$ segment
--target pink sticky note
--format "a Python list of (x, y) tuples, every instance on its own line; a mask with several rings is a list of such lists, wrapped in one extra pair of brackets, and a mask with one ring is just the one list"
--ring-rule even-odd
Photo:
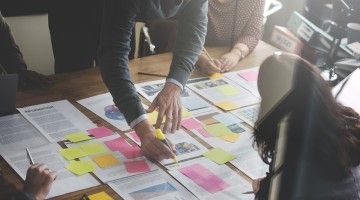
[(137, 132), (133, 131), (129, 133), (133, 140), (138, 143), (140, 144), (141, 143), (140, 139), (136, 133)]
[(181, 121), (181, 125), (185, 128), (189, 130), (195, 129), (202, 128), (202, 124), (200, 122), (193, 118), (188, 118), (190, 119), (185, 119)]
[(246, 72), (241, 72), (237, 74), (246, 80), (251, 82), (256, 81), (257, 81), (258, 75), (258, 71), (244, 71)]
[(121, 151), (125, 149), (133, 147), (125, 140), (126, 139), (119, 137), (121, 138), (117, 138), (113, 140), (107, 141), (104, 142), (111, 151)]
[(197, 131), (206, 138), (212, 137), (205, 129), (201, 127), (201, 128), (196, 129), (196, 131)]
[(130, 148), (122, 149), (121, 152), (127, 159), (132, 159), (137, 158), (143, 156), (143, 155), (140, 148), (137, 146), (133, 146)]
[(100, 138), (108, 136), (113, 134), (113, 131), (107, 128), (102, 126), (103, 127), (98, 127), (93, 129), (87, 130), (88, 133), (92, 135), (96, 138)]
[(124, 164), (126, 168), (127, 172), (131, 173), (135, 173), (148, 172), (150, 171), (150, 167), (149, 166), (146, 162), (145, 160), (137, 160), (135, 161), (125, 161)]
[(180, 172), (189, 178), (193, 181), (198, 185), (207, 191), (213, 194), (214, 193), (221, 191), (231, 186), (208, 169), (199, 164), (194, 164), (189, 166), (179, 169)]

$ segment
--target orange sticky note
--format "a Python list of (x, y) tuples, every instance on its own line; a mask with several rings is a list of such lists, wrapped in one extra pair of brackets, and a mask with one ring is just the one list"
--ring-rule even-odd
[(220, 102), (217, 102), (215, 105), (226, 111), (234, 110), (235, 109), (236, 109), (241, 107), (236, 103), (232, 101), (224, 101)]
[(218, 79), (223, 77), (224, 76), (220, 73), (216, 73), (212, 74), (208, 77), (211, 79)]
[(111, 154), (105, 154), (101, 155), (92, 157), (93, 161), (101, 168), (106, 168), (118, 165), (120, 164), (120, 161)]
[(94, 194), (88, 196), (89, 200), (113, 200), (113, 198), (109, 196), (106, 192), (102, 191), (104, 192), (101, 192)]
[(239, 139), (240, 135), (238, 134), (227, 134), (220, 137), (221, 138), (226, 141), (234, 143), (235, 142)]

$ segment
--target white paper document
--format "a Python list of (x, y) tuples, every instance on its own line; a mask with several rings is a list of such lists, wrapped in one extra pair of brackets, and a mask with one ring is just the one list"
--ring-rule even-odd
[(117, 128), (122, 131), (125, 131), (131, 129), (128, 125), (124, 116), (115, 105), (113, 101), (113, 99), (110, 93), (104, 93), (106, 94), (102, 94), (84, 99), (78, 101), (78, 103), (85, 107), (97, 115)]
[(238, 174), (225, 165), (218, 165), (215, 163), (204, 158), (196, 159), (184, 162), (179, 165), (175, 165), (169, 166), (169, 173), (183, 185), (195, 195), (198, 199), (215, 200), (223, 199), (230, 200), (247, 200), (254, 199), (254, 194), (242, 194), (252, 191), (252, 185), (248, 182)]
[(221, 78), (217, 79), (213, 79), (192, 83), (186, 85), (192, 90), (207, 100), (216, 105), (227, 103), (232, 102), (230, 103), (236, 104), (236, 108), (247, 106), (259, 103), (260, 99), (254, 95), (249, 91), (241, 86), (234, 83), (230, 80), (226, 78)]
[(90, 119), (89, 119), (72, 105), (69, 101), (65, 100), (53, 102), (21, 108), (18, 108), (19, 112), (31, 123), (49, 140), (52, 142), (58, 142), (64, 140), (64, 136), (69, 134), (94, 128), (97, 126), (92, 123)]
[(137, 175), (132, 177), (121, 179), (116, 180), (109, 183), (108, 182), (109, 186), (125, 200), (196, 200), (197, 198), (170, 176), (164, 172), (160, 170), (156, 170), (145, 174)]
[[(204, 153), (208, 151), (208, 149), (201, 144), (194, 138), (189, 135), (183, 130), (180, 129), (174, 133), (170, 133), (166, 134), (166, 138), (172, 143), (176, 152), (177, 161), (181, 161), (201, 156)], [(136, 138), (135, 138), (133, 134), (129, 133), (125, 134), (140, 146), (141, 145), (140, 141)], [(162, 163), (160, 164), (167, 165), (175, 162), (173, 159), (166, 159), (160, 162)]]
[[(94, 173), (102, 182), (106, 183), (114, 180), (132, 176), (140, 174), (145, 172), (130, 172), (126, 170), (125, 162), (138, 161), (144, 161), (149, 168), (149, 171), (160, 169), (155, 164), (151, 162), (141, 155), (138, 157), (133, 154), (135, 158), (126, 158), (123, 153), (132, 154), (131, 149), (131, 145), (124, 140), (120, 135), (116, 134), (114, 135), (105, 137), (98, 139), (94, 139), (89, 141), (74, 143), (66, 143), (66, 146), (71, 147), (77, 147), (88, 144), (103, 144), (108, 147), (106, 147), (106, 151), (101, 153), (94, 154), (80, 159), (83, 160), (89, 160), (92, 162), (96, 169)], [(118, 162), (110, 166), (103, 167), (99, 167), (99, 165), (95, 162), (96, 158), (104, 157), (102, 156), (110, 156)], [(121, 146), (120, 150), (112, 149), (117, 151), (112, 151), (111, 148), (116, 148)]]
[(19, 148), (34, 147), (50, 143), (39, 131), (20, 114), (11, 115), (0, 117), (0, 154), (2, 155), (10, 153), (19, 150)]
[[(48, 197), (49, 198), (80, 190), (99, 185), (99, 182), (92, 176), (88, 174), (81, 176), (76, 176), (66, 169), (67, 162), (60, 156), (59, 151), (61, 147), (57, 144), (50, 144), (39, 147), (30, 148), (30, 151), (35, 163), (43, 163), (47, 165), (49, 169), (57, 172), (57, 177), (54, 182)], [(24, 148), (10, 154), (3, 155), (4, 158), (9, 164), (20, 176), (24, 180), (25, 180), (28, 167), (30, 167), (30, 162), (25, 150)]]
[(260, 94), (259, 93), (257, 83), (257, 79), (258, 75), (259, 67), (255, 67), (255, 68), (248, 69), (232, 72), (225, 73), (224, 76), (239, 85), (250, 91), (251, 93), (260, 98)]
[(260, 106), (258, 103), (257, 105), (249, 106), (238, 109), (231, 112), (232, 113), (248, 124), (253, 128), (258, 118), (260, 107)]

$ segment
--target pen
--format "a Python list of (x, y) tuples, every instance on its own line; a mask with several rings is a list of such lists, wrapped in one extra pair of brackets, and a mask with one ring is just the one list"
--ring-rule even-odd
[(208, 58), (209, 59), (214, 63), (214, 61), (210, 55), (204, 47), (203, 50), (205, 54)]
[[(156, 136), (156, 138), (163, 142), (163, 143), (169, 147), (169, 149), (173, 149), (172, 148), (169, 143), (169, 142), (161, 130), (162, 129), (157, 129), (155, 130)], [(176, 156), (176, 154), (174, 158), (173, 158), (176, 163), (178, 164), (178, 162)]]
[(242, 193), (243, 194), (254, 194), (254, 191), (250, 191)]
[(30, 164), (33, 165), (34, 165), (34, 161), (28, 148), (26, 146), (26, 149), (27, 155), (30, 161)]
[(164, 77), (168, 77), (166, 75), (153, 73), (142, 72), (138, 72), (139, 75), (147, 75), (151, 76)]

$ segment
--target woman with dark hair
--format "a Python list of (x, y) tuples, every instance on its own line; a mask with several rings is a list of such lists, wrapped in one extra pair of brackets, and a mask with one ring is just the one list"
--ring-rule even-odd
[[(258, 83), (259, 91), (262, 98), (260, 113), (255, 128), (254, 141), (264, 162), (270, 164), (270, 171), (263, 180), (254, 182), (253, 186), (257, 199), (268, 199), (272, 184), (277, 182), (273, 180), (281, 173), (287, 184), (282, 183), (281, 187), (287, 188), (284, 193), (290, 199), (360, 199), (360, 116), (352, 109), (337, 103), (331, 92), (330, 87), (327, 82), (323, 80), (317, 68), (305, 60), (295, 55), (282, 53), (277, 53), (263, 62), (260, 68)], [(288, 123), (287, 131), (281, 136), (280, 125), (283, 121)], [(290, 187), (294, 183), (297, 187)], [(282, 144), (285, 148), (279, 149)], [(277, 161), (283, 158), (281, 162)]]

